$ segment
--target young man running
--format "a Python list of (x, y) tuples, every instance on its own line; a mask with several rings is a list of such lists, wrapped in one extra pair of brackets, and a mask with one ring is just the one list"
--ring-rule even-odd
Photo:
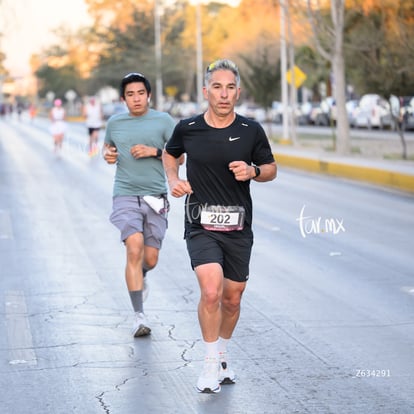
[(152, 90), (149, 82), (141, 73), (130, 73), (121, 80), (120, 94), (130, 112), (114, 115), (108, 120), (104, 145), (104, 159), (110, 164), (116, 163), (116, 169), (113, 193), (113, 210), (109, 220), (120, 230), (122, 240), (126, 248), (126, 267), (125, 274), (127, 286), (135, 314), (132, 333), (136, 337), (148, 335), (151, 331), (143, 307), (143, 302), (146, 298), (147, 286), (145, 276), (146, 272), (154, 268), (158, 261), (159, 252), (166, 232), (168, 205), (165, 177), (161, 159), (162, 149), (173, 131), (175, 123), (171, 115), (148, 108)]

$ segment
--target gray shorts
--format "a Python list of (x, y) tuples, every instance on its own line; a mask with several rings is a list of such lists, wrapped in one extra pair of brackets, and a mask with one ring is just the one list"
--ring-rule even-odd
[(157, 213), (144, 201), (142, 197), (134, 196), (117, 196), (113, 198), (113, 209), (110, 218), (111, 223), (119, 229), (121, 233), (121, 241), (125, 242), (128, 237), (135, 233), (143, 233), (144, 239), (144, 245), (160, 249), (168, 226), (167, 215)]

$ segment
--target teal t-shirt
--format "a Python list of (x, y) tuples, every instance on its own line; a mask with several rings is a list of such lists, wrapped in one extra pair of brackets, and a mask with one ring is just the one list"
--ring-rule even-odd
[(116, 172), (114, 181), (113, 196), (132, 196), (159, 195), (167, 192), (166, 181), (162, 161), (154, 157), (135, 159), (130, 153), (131, 147), (137, 144), (141, 144), (162, 149), (172, 134), (175, 124), (173, 118), (167, 113), (150, 109), (145, 115), (137, 117), (132, 116), (128, 113), (116, 114), (109, 119), (106, 128), (105, 139), (105, 143), (117, 148), (118, 155)]

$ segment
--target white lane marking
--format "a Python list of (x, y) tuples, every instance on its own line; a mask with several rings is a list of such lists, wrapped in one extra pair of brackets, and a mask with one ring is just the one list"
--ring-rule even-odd
[(9, 349), (9, 364), (14, 365), (18, 364), (37, 365), (37, 360), (36, 355), (33, 348), (33, 344), (29, 321), (27, 313), (27, 309), (24, 292), (20, 291), (7, 291), (5, 295), (6, 320)]
[(13, 239), (13, 233), (11, 220), (9, 211), (5, 210), (0, 210), (0, 239)]

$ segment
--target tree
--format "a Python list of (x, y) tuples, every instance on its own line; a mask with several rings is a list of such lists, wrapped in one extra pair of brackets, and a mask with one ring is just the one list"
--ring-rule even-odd
[(39, 81), (38, 96), (43, 97), (47, 92), (52, 91), (58, 96), (62, 98), (68, 90), (75, 90), (78, 96), (85, 95), (87, 91), (86, 87), (90, 60), (86, 48), (81, 40), (83, 35), (82, 30), (78, 33), (74, 33), (64, 25), (54, 30), (58, 38), (60, 38), (59, 44), (51, 46), (43, 50), (40, 54), (32, 55), (31, 60), (31, 66)]
[[(308, 77), (305, 85), (314, 89), (314, 97), (318, 96), (317, 84), (323, 79), (327, 84), (334, 73), (335, 94), (345, 93), (344, 65), (349, 62), (346, 67), (347, 81), (355, 86), (356, 94), (362, 94), (368, 87), (376, 92), (393, 80), (393, 93), (398, 95), (397, 91), (409, 90), (414, 78), (407, 72), (413, 65), (413, 0), (381, 0), (381, 9), (376, 1), (346, 0), (347, 8), (344, 15), (344, 0), (289, 0), (289, 5), (296, 14), (291, 20), (295, 47), (295, 60)], [(117, 87), (120, 75), (133, 71), (141, 71), (149, 78), (155, 89), (154, 10), (154, 0), (118, 0), (86, 0), (93, 21), (92, 28), (86, 28), (71, 38), (64, 34), (60, 43), (65, 51), (66, 63), (75, 66), (81, 79), (89, 79), (81, 85), (86, 91), (93, 92), (106, 85)], [(279, 24), (277, 0), (242, 0), (237, 8), (213, 1), (202, 5), (203, 65), (222, 57), (233, 59), (239, 65), (243, 80), (243, 90), (262, 105), (267, 106), (272, 93), (272, 100), (278, 100), (280, 93), (276, 74), (280, 54), (279, 47)], [(159, 0), (164, 9), (161, 19), (162, 73), (164, 90), (176, 91), (176, 97), (184, 94), (196, 98), (196, 44), (195, 7), (186, 0), (167, 1)], [(337, 126), (338, 150), (347, 152), (349, 148), (349, 133), (345, 109), (339, 95), (336, 100), (339, 113)], [(268, 67), (275, 80), (276, 87), (269, 87), (267, 75), (255, 86), (268, 89), (260, 92), (249, 86), (249, 74), (257, 72), (259, 62)], [(381, 81), (377, 79), (378, 68), (388, 67), (389, 62), (393, 62), (393, 75), (385, 74)], [(50, 62), (53, 57), (62, 60), (61, 55), (53, 56), (54, 50), (49, 50), (47, 55), (40, 63)], [(341, 49), (343, 35), (345, 53), (343, 57)], [(315, 37), (309, 27), (314, 24)], [(376, 62), (375, 71), (372, 70), (372, 62)], [(380, 16), (378, 10), (388, 11)], [(357, 4), (364, 4), (364, 8), (358, 8)], [(364, 32), (364, 25), (368, 28), (369, 32)], [(381, 40), (387, 46), (381, 48)], [(377, 10), (372, 16), (371, 10)]]
[(414, 0), (395, 0), (389, 1), (385, 0), (374, 4), (370, 8), (354, 7), (349, 12), (350, 16), (348, 26), (346, 30), (346, 43), (345, 50), (347, 59), (359, 63), (349, 67), (350, 74), (357, 89), (361, 94), (375, 92), (387, 97), (393, 94), (400, 96), (406, 94), (408, 90), (414, 92), (414, 79), (412, 75), (414, 64), (414, 47), (412, 39), (414, 38), (414, 28), (412, 16), (414, 15)]
[(301, 45), (296, 50), (296, 60), (297, 64), (307, 75), (306, 85), (312, 90), (312, 97), (313, 101), (321, 101), (324, 96), (321, 95), (320, 85), (322, 82), (325, 86), (329, 81), (331, 71), (330, 67), (331, 65), (317, 53), (315, 49), (308, 45)]
[[(414, 0), (396, 0), (388, 1), (379, 2), (372, 5), (353, 9), (347, 34), (348, 45), (347, 52), (358, 64), (351, 68), (351, 73), (357, 87), (362, 93), (370, 93), (374, 91), (390, 101), (390, 106), (394, 109), (396, 97), (414, 93), (414, 80), (412, 76), (414, 64), (414, 47), (413, 43), (414, 33), (413, 19), (414, 11)], [(407, 145), (405, 141), (404, 132), (401, 128), (401, 122), (398, 112), (393, 111), (394, 122), (402, 144), (402, 158), (407, 159)]]
[(152, 81), (154, 80), (155, 68), (154, 38), (153, 19), (149, 12), (143, 13), (135, 9), (132, 14), (135, 23), (122, 29), (115, 26), (108, 30), (95, 33), (103, 47), (100, 52), (100, 57), (94, 75), (101, 83), (114, 86), (118, 86), (121, 76), (130, 72), (138, 72), (142, 73)]
[[(336, 149), (339, 154), (348, 154), (350, 151), (350, 145), (349, 126), (345, 104), (346, 100), (345, 64), (343, 48), (345, 5), (345, 0), (330, 0), (330, 14), (331, 20), (330, 24), (324, 17), (327, 11), (326, 7), (321, 4), (319, 0), (315, 2), (311, 0), (307, 0), (307, 5), (309, 17), (313, 31), (315, 44), (318, 51), (322, 57), (331, 62), (333, 77), (335, 86), (333, 95), (336, 103), (337, 113), (336, 134), (337, 140)], [(316, 9), (312, 4), (317, 3)]]
[(2, 44), (2, 40), (3, 34), (2, 30), (8, 30), (10, 25), (11, 27), (15, 17), (13, 15), (14, 10), (12, 1), (8, 0), (0, 0), (0, 27), (2, 28), (0, 31), (0, 105), (3, 100), (3, 81), (10, 75), (4, 64), (7, 56), (3, 51)]
[(260, 58), (244, 55), (240, 55), (240, 58), (244, 63), (246, 67), (245, 71), (241, 73), (241, 79), (248, 96), (252, 97), (256, 103), (267, 109), (271, 108), (273, 102), (276, 96), (280, 95), (280, 85), (281, 79), (279, 62), (274, 63), (269, 61), (269, 52), (266, 47), (262, 52)]
[(6, 58), (6, 55), (2, 52), (0, 50), (0, 77), (7, 76), (8, 74), (8, 72), (4, 65), (4, 62)]
[(45, 96), (50, 91), (54, 92), (55, 96), (64, 99), (65, 95), (68, 90), (75, 90), (79, 96), (80, 92), (80, 88), (76, 84), (79, 79), (79, 74), (77, 68), (72, 65), (66, 65), (59, 67), (53, 67), (46, 64), (42, 66), (37, 70), (36, 75), (40, 82), (39, 93), (40, 96)]
[[(125, 74), (129, 72), (138, 71), (147, 76), (153, 86), (154, 94), (156, 89), (155, 69), (154, 2), (150, 1), (139, 2), (126, 0), (119, 2), (123, 7), (114, 7), (113, 1), (107, 1), (87, 0), (94, 19), (94, 23), (89, 35), (99, 51), (99, 59), (92, 75), (95, 85), (110, 85), (118, 88), (120, 74)], [(183, 1), (177, 1), (172, 8), (164, 4), (161, 17), (162, 73), (164, 89), (174, 87), (178, 95), (186, 92), (190, 93), (195, 85), (193, 81), (195, 62), (194, 55), (195, 47), (187, 42), (183, 48), (183, 33), (185, 32), (186, 22), (185, 18), (188, 13), (190, 23), (194, 20), (193, 8)]]
[[(0, 31), (0, 89), (1, 87), (2, 89), (1, 79), (9, 74), (8, 73), (8, 72), (4, 65), (4, 63), (6, 59), (6, 54), (2, 51), (1, 46), (1, 42), (3, 34)], [(0, 90), (0, 96), (1, 94), (1, 89)], [(1, 5), (1, 1), (0, 3)]]

